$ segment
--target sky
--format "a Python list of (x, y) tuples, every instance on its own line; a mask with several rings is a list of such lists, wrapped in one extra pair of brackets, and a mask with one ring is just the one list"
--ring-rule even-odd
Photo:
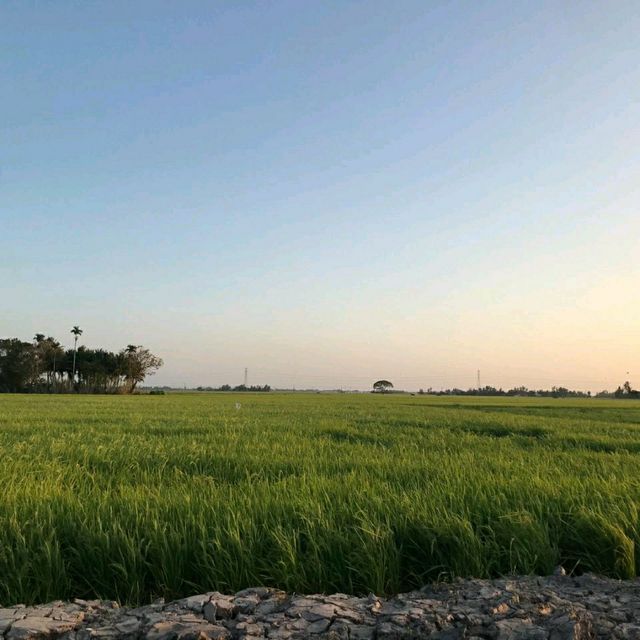
[(150, 383), (186, 386), (242, 383), (245, 366), (251, 383), (277, 387), (366, 388), (382, 377), (405, 389), (475, 386), (478, 369), (482, 385), (611, 389), (628, 379), (640, 386), (640, 14), (637, 2), (482, 2), (309, 0), (216, 2), (116, 1), (100, 3), (8, 0), (0, 6), (0, 335), (30, 339), (39, 331), (71, 345), (71, 326), (83, 327), (82, 344), (116, 349), (131, 343), (146, 345), (166, 362)]

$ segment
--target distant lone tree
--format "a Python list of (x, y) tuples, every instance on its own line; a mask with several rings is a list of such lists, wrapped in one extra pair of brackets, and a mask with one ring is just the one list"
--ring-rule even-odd
[(393, 388), (393, 384), (389, 381), (385, 380), (379, 380), (373, 383), (373, 388), (374, 392), (384, 393)]

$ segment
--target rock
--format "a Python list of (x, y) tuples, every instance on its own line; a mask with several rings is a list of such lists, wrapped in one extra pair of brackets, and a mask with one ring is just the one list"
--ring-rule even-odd
[(89, 627), (79, 630), (76, 634), (76, 640), (117, 640), (123, 637), (121, 633), (113, 626), (103, 626), (98, 629), (94, 629)]
[(626, 623), (616, 627), (616, 636), (622, 640), (640, 640), (640, 624), (632, 624)]
[(276, 590), (266, 587), (253, 587), (255, 588), (250, 588), (239, 591), (235, 594), (236, 599), (237, 598), (251, 597), (256, 596), (259, 600), (267, 597)]
[(50, 618), (38, 616), (30, 616), (15, 621), (5, 635), (8, 640), (20, 640), (34, 638), (48, 638), (60, 635), (73, 630), (80, 624), (80, 620), (76, 623), (72, 621), (61, 621)]
[(138, 618), (131, 616), (126, 616), (121, 619), (114, 625), (119, 634), (124, 637), (131, 635), (136, 635), (139, 630), (141, 626), (141, 622)]
[(340, 618), (354, 624), (359, 625), (365, 622), (365, 616), (363, 612), (357, 609), (353, 609), (346, 607), (340, 606), (335, 608), (335, 615)]
[(331, 620), (335, 614), (335, 607), (330, 604), (320, 603), (322, 604), (316, 604), (307, 610), (302, 612), (302, 617), (311, 622), (317, 621), (323, 619), (327, 619)]
[(331, 623), (330, 619), (320, 619), (311, 623), (307, 628), (307, 633), (312, 634), (317, 634), (322, 633), (328, 629)]
[(508, 619), (506, 620), (500, 620), (495, 623), (498, 631), (498, 640), (547, 640), (548, 634), (543, 628), (533, 624), (529, 621), (514, 619)]
[(24, 607), (0, 608), (0, 619), (11, 619), (25, 616), (24, 615)]
[(216, 607), (215, 615), (216, 619), (230, 619), (236, 616), (239, 609), (231, 597), (216, 593), (210, 598), (210, 603)]
[(242, 613), (252, 613), (260, 601), (259, 597), (254, 594), (250, 595), (241, 597), (236, 597), (233, 602), (233, 606), (234, 606), (236, 610)]
[(185, 599), (178, 601), (178, 603), (181, 607), (189, 609), (196, 612), (202, 612), (204, 606), (210, 599), (213, 594), (209, 593), (189, 597)]
[(374, 638), (375, 631), (375, 627), (371, 626), (356, 624), (352, 624), (348, 626), (349, 632), (349, 636), (350, 640), (370, 640)]
[(0, 634), (4, 634), (5, 631), (10, 627), (14, 620), (15, 619), (9, 618), (0, 618)]
[(168, 621), (155, 624), (147, 633), (145, 637), (148, 640), (225, 640), (231, 637), (230, 631), (221, 626), (217, 626), (204, 623), (199, 624), (195, 623), (173, 622)]
[(210, 601), (203, 605), (202, 612), (203, 616), (207, 621), (211, 622), (215, 622), (218, 608), (215, 602)]
[(509, 612), (510, 608), (508, 604), (505, 602), (501, 602), (501, 603), (497, 605), (491, 609), (491, 614), (496, 615), (503, 615)]
[(280, 600), (276, 599), (268, 599), (270, 600), (263, 601), (257, 605), (254, 611), (254, 614), (261, 617), (270, 616), (270, 615), (283, 610), (284, 602)]
[(135, 608), (119, 607), (113, 602), (93, 600), (76, 600), (71, 603), (56, 602), (32, 607), (0, 607), (0, 637), (6, 640), (114, 640), (125, 638), (133, 640), (253, 640), (268, 638), (274, 640), (296, 640), (316, 637), (328, 640), (361, 640), (409, 638), (512, 640), (591, 640), (595, 639), (640, 640), (640, 580), (623, 582), (585, 575), (561, 579), (557, 577), (524, 577), (499, 580), (457, 580), (451, 584), (430, 585), (418, 591), (384, 599), (371, 594), (366, 598), (348, 596), (344, 594), (293, 596), (269, 588), (246, 589), (234, 595), (211, 592), (164, 604), (160, 602)]
[(237, 633), (243, 634), (249, 636), (257, 636), (259, 637), (264, 635), (264, 629), (263, 625), (251, 622), (244, 622), (236, 625), (235, 629)]

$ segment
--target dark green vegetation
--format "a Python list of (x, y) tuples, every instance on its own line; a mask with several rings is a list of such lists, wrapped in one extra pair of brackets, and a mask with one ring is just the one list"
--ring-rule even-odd
[(32, 343), (15, 338), (0, 338), (0, 393), (63, 393), (72, 392), (95, 393), (133, 393), (137, 385), (163, 365), (163, 361), (141, 345), (130, 345), (116, 353), (103, 349), (92, 349), (76, 344), (83, 331), (75, 325), (71, 332), (74, 337), (74, 348), (65, 350), (54, 337), (36, 334)]
[(640, 573), (640, 403), (634, 401), (442, 398), (377, 395), (197, 394), (154, 396), (0, 396), (0, 604), (98, 595), (133, 602), (217, 589), (225, 592), (261, 583), (298, 591), (397, 592), (445, 577), (550, 572), (557, 564), (626, 578)]
[[(457, 388), (442, 390), (434, 390), (430, 388), (426, 391), (427, 394), (441, 396), (445, 395), (462, 396), (512, 397), (537, 397), (560, 398), (592, 398), (591, 391), (572, 390), (561, 386), (554, 386), (550, 389), (529, 389), (523, 385), (506, 390), (489, 386), (479, 388), (470, 388), (465, 390)], [(601, 398), (632, 399), (640, 399), (640, 391), (633, 389), (627, 380), (623, 385), (619, 385), (614, 392), (604, 390), (597, 393), (594, 397)], [(418, 394), (422, 395), (426, 392), (421, 388)]]
[(216, 388), (210, 386), (206, 387), (198, 386), (195, 391), (212, 391), (231, 392), (229, 391), (238, 392), (271, 392), (271, 388), (270, 385), (255, 385), (247, 386), (243, 384), (232, 387), (228, 384), (224, 384)]

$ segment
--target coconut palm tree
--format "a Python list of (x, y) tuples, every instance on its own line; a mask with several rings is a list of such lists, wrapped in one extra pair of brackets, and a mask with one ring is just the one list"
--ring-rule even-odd
[(84, 332), (76, 324), (71, 331), (74, 336), (74, 350), (73, 354), (72, 377), (72, 384), (75, 380), (76, 361), (77, 343), (78, 339), (80, 335)]
[(61, 347), (61, 343), (54, 339), (54, 338), (50, 336), (45, 340), (48, 344), (47, 350), (50, 369), (47, 373), (49, 380), (48, 387), (53, 384), (54, 392), (57, 385), (57, 359), (64, 359), (64, 351)]
[(32, 385), (37, 386), (40, 382), (41, 375), (45, 368), (46, 350), (45, 335), (41, 333), (36, 333), (33, 340), (32, 379)]

